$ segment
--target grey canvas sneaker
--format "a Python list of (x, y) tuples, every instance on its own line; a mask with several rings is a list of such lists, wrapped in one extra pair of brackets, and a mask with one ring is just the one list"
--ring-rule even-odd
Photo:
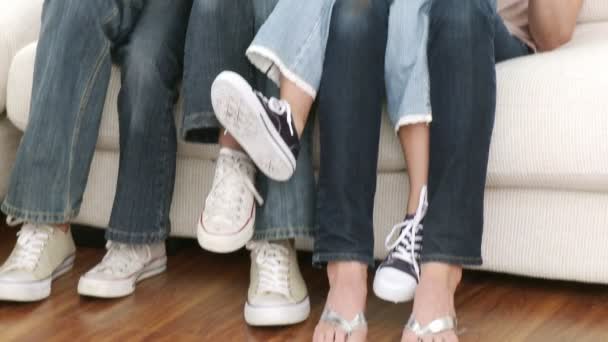
[[(53, 280), (66, 273), (73, 267), (76, 250), (70, 229), (66, 232), (49, 225), (37, 225), (25, 223), (17, 234), (18, 236), (17, 242), (12, 252), (6, 261), (0, 268), (0, 300), (7, 301), (30, 302), (44, 299), (51, 295), (51, 285)], [(11, 226), (13, 222), (7, 221)]]
[(252, 326), (277, 326), (295, 324), (306, 320), (310, 313), (310, 304), (306, 286), (297, 263), (297, 254), (291, 242), (286, 240), (274, 242), (250, 242), (247, 246), (251, 251), (251, 276), (247, 302), (245, 306), (245, 321)]

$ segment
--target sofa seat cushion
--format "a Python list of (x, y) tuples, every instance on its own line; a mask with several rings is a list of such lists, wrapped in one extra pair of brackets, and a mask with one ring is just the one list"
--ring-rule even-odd
[[(498, 90), (496, 123), (490, 157), (488, 185), (492, 187), (532, 187), (597, 191), (608, 191), (608, 145), (604, 143), (608, 137), (608, 97), (605, 92), (608, 87), (608, 63), (608, 22), (580, 24), (572, 42), (557, 51), (508, 61), (497, 66)], [(35, 48), (32, 44), (20, 52), (15, 58), (9, 81), (9, 117), (21, 130), (26, 126), (31, 88)], [(116, 100), (120, 85), (119, 69), (115, 68), (112, 75), (97, 147), (102, 150), (118, 150), (118, 126)], [(405, 169), (403, 158), (393, 129), (383, 114), (379, 166), (379, 172), (399, 172)], [(217, 152), (217, 146), (180, 143), (178, 153), (183, 157), (214, 159)], [(318, 167), (319, 145), (315, 140), (315, 159)], [(182, 112), (178, 103), (176, 113)]]
[[(7, 106), (10, 119), (18, 127), (24, 131), (28, 121), (36, 46), (35, 42), (24, 48), (15, 56), (9, 77), (8, 102)], [(97, 145), (99, 150), (114, 151), (119, 150), (119, 131), (117, 105), (117, 100), (120, 87), (120, 71), (118, 67), (113, 67), (108, 91), (104, 107)], [(214, 159), (218, 152), (216, 145), (198, 145), (185, 143), (180, 140), (177, 153), (182, 157), (205, 159)], [(181, 98), (175, 109), (176, 121), (180, 122), (178, 117), (181, 112)]]

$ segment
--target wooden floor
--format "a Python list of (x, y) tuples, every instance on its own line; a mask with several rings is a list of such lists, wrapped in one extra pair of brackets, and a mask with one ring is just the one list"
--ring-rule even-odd
[[(88, 341), (93, 340), (132, 341), (308, 341), (322, 309), (327, 286), (324, 272), (310, 267), (310, 254), (302, 254), (300, 260), (311, 295), (312, 311), (310, 319), (302, 324), (287, 328), (258, 329), (248, 327), (241, 316), (247, 288), (249, 263), (247, 254), (215, 255), (203, 252), (193, 243), (183, 247), (170, 257), (168, 273), (140, 283), (135, 295), (121, 300), (98, 300), (79, 297), (76, 292), (78, 277), (100, 260), (104, 251), (98, 248), (79, 248), (75, 268), (67, 275), (55, 281), (51, 298), (43, 302), (30, 304), (0, 303), (0, 341)], [(457, 295), (457, 308), (461, 325), (465, 330), (461, 336), (462, 341), (535, 341), (608, 341), (608, 287), (544, 281), (476, 272), (465, 273), (464, 281)], [(370, 325), (369, 341), (398, 341), (402, 326), (410, 313), (411, 305), (394, 305), (382, 302), (371, 295), (367, 314)], [(0, 259), (4, 260), (14, 244), (15, 232), (12, 228), (0, 227)]]

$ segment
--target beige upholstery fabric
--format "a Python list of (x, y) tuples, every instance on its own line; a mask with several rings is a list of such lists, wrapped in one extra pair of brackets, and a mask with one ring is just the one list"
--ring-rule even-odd
[(21, 134), (12, 124), (4, 114), (0, 114), (0, 201), (6, 195), (8, 180), (14, 161), (16, 152)]
[(583, 7), (581, 13), (579, 17), (579, 22), (605, 21), (608, 21), (608, 1), (604, 0), (584, 0)]
[(40, 26), (40, 19), (43, 0), (0, 0), (0, 113), (4, 111), (6, 103), (6, 88), (8, 72), (13, 56), (24, 46), (37, 39)]

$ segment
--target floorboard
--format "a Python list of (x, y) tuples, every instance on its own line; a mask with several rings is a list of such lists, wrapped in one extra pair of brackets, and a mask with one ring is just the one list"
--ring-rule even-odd
[[(79, 247), (75, 268), (67, 275), (54, 281), (52, 297), (44, 302), (30, 304), (0, 303), (0, 341), (98, 341), (243, 341), (310, 341), (313, 329), (323, 307), (327, 284), (324, 272), (310, 266), (311, 255), (302, 253), (300, 258), (303, 272), (311, 294), (312, 314), (307, 322), (287, 328), (250, 328), (243, 322), (242, 313), (249, 275), (249, 259), (245, 252), (228, 255), (215, 255), (201, 251), (194, 242), (180, 243), (169, 260), (168, 273), (140, 283), (135, 295), (121, 300), (100, 300), (78, 297), (76, 287), (79, 276), (100, 260), (104, 252), (103, 248)], [(456, 300), (462, 332), (461, 341), (510, 341), (550, 342), (559, 341), (595, 342), (608, 341), (608, 286), (603, 286), (538, 280), (479, 272), (466, 272)], [(402, 327), (411, 311), (411, 304), (396, 305), (385, 303), (370, 295), (367, 313), (370, 325), (369, 341), (398, 341)], [(0, 260), (5, 260), (15, 241), (15, 229), (0, 225)]]

